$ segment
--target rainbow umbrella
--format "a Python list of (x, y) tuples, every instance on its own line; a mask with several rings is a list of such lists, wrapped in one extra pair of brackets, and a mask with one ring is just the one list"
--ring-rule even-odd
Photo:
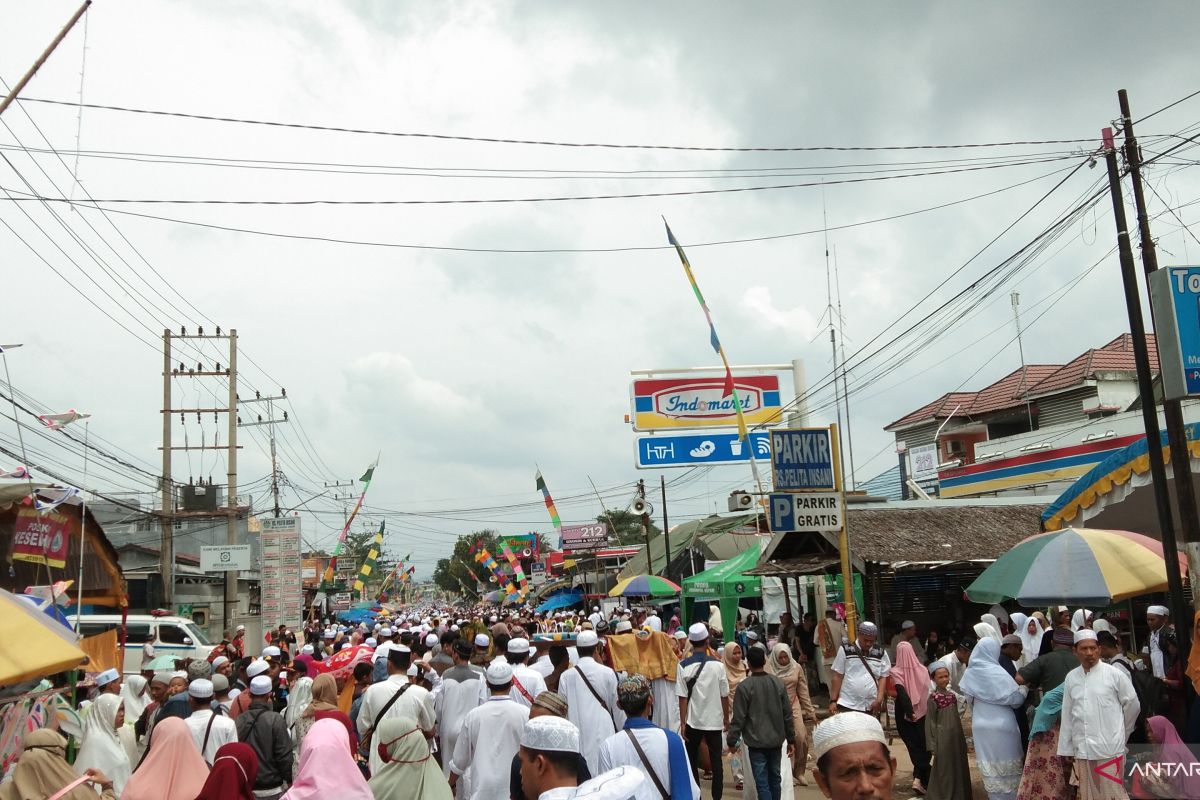
[(610, 597), (625, 596), (623, 597), (635, 596), (668, 597), (678, 594), (681, 590), (680, 586), (660, 576), (641, 574), (619, 581), (609, 593)]
[[(967, 597), (974, 603), (997, 603), (1012, 599), (1027, 607), (1063, 604), (1102, 607), (1133, 596), (1167, 590), (1167, 578), (1162, 542), (1134, 532), (1098, 529), (1067, 528), (1062, 530), (1036, 535), (1023, 540), (989, 566), (966, 590)], [(1187, 571), (1187, 556), (1176, 552), (1179, 569)]]

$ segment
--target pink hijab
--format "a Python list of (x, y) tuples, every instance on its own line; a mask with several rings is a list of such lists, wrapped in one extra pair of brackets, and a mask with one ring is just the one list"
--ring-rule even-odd
[(916, 656), (911, 644), (906, 641), (898, 644), (896, 651), (896, 663), (891, 669), (891, 675), (897, 683), (903, 686), (911, 701), (914, 720), (921, 720), (926, 714), (929, 695), (929, 671)]
[(155, 725), (151, 736), (149, 752), (125, 785), (121, 795), (122, 800), (194, 800), (203, 790), (210, 771), (196, 746), (189, 728), (183, 719), (169, 716)]
[(348, 731), (342, 723), (334, 719), (321, 719), (314, 723), (302, 740), (299, 758), (299, 768), (292, 786), (281, 800), (328, 800), (333, 797), (339, 800), (374, 800), (374, 795), (350, 753)]
[(1174, 726), (1167, 718), (1160, 716), (1152, 716), (1147, 719), (1147, 724), (1157, 744), (1154, 759), (1161, 764), (1177, 764), (1184, 768), (1175, 774), (1176, 787), (1181, 793), (1180, 797), (1200, 797), (1200, 777), (1190, 777), (1189, 772), (1195, 769), (1196, 759), (1188, 747), (1179, 736)]

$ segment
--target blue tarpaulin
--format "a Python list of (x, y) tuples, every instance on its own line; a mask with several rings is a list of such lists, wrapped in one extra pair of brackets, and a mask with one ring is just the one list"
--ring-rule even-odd
[(555, 594), (548, 598), (536, 608), (538, 612), (543, 612), (557, 610), (579, 604), (584, 601), (582, 590), (567, 590)]

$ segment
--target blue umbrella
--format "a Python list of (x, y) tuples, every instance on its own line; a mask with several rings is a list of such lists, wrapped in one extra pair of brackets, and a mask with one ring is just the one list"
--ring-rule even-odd
[(68, 629), (74, 632), (74, 628), (63, 612), (60, 607), (48, 600), (33, 595), (21, 594), (17, 594), (16, 596), (29, 603), (51, 618), (60, 623)]
[(552, 595), (537, 607), (537, 611), (542, 612), (551, 611), (572, 606), (582, 603), (584, 599), (582, 591), (575, 591), (569, 590)]

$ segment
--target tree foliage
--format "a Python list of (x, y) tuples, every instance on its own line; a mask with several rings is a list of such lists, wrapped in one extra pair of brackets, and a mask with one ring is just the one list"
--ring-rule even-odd
[[(616, 509), (597, 516), (596, 521), (606, 525), (609, 531), (610, 543), (623, 546), (636, 545), (641, 545), (645, 543), (645, 536), (642, 529), (642, 517), (624, 509)], [(660, 531), (651, 519), (649, 527), (650, 538), (654, 538)]]
[[(476, 587), (475, 577), (471, 573), (485, 581), (493, 588), (498, 588), (489, 581), (490, 574), (487, 569), (475, 561), (471, 551), (472, 546), (478, 542), (482, 547), (486, 547), (502, 566), (505, 561), (496, 544), (499, 533), (492, 529), (484, 529), (459, 536), (455, 542), (451, 557), (438, 560), (432, 579), (439, 588), (457, 595), (463, 594), (463, 585), (474, 591)], [(543, 554), (549, 551), (550, 543), (544, 535), (538, 533), (539, 547)]]

